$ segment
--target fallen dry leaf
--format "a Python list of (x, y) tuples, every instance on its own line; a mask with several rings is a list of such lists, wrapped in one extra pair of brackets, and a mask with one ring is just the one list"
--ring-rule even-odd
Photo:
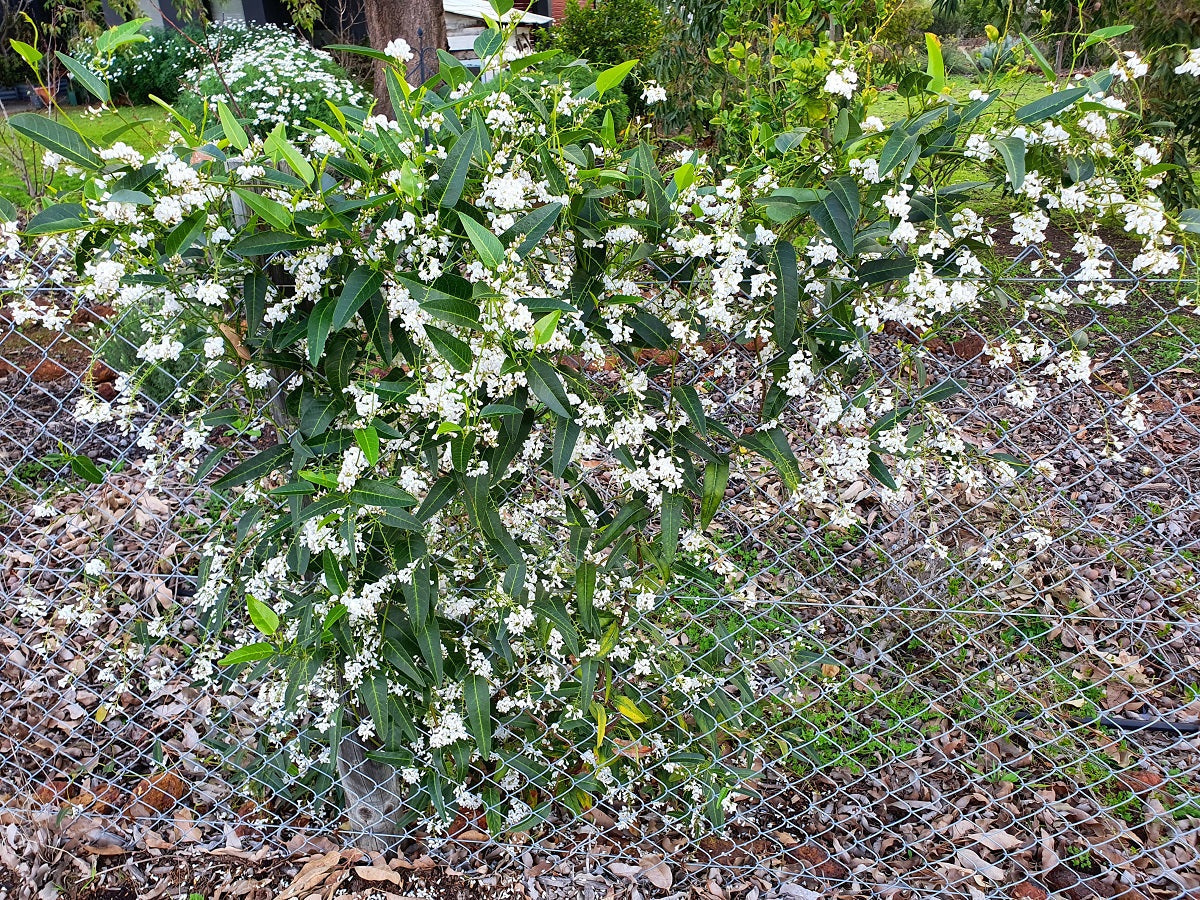
[(290, 885), (278, 896), (277, 900), (287, 900), (291, 898), (305, 896), (325, 880), (327, 876), (341, 861), (341, 851), (330, 851), (306, 863), (297, 874)]
[(996, 883), (1003, 883), (1008, 876), (1005, 870), (985, 860), (973, 851), (968, 849), (960, 849), (956, 854), (957, 865), (967, 870), (972, 871), (985, 878)]
[(1006, 851), (1015, 849), (1023, 844), (1023, 840), (1001, 829), (994, 829), (974, 834), (974, 840), (989, 849), (997, 851)]
[(177, 776), (169, 772), (161, 772), (143, 778), (135, 787), (132, 793), (133, 802), (130, 807), (130, 815), (136, 818), (167, 812), (172, 809), (187, 792), (186, 784)]
[(356, 876), (365, 881), (372, 882), (386, 882), (398, 885), (402, 884), (404, 879), (402, 875), (390, 869), (378, 866), (355, 866), (354, 871)]
[(641, 874), (653, 885), (661, 890), (669, 890), (673, 882), (673, 875), (670, 868), (661, 857), (653, 856), (641, 858), (640, 863)]

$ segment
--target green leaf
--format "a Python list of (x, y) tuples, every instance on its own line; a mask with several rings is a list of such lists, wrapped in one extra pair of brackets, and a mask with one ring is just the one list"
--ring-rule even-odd
[(631, 59), (618, 64), (598, 74), (595, 83), (597, 97), (601, 97), (609, 90), (618, 86), (638, 64), (639, 60)]
[(1134, 29), (1134, 26), (1130, 24), (1124, 24), (1110, 26), (1098, 29), (1089, 34), (1082, 44), (1079, 47), (1077, 52), (1079, 53), (1096, 44), (1101, 42), (1110, 40), (1128, 33)]
[(443, 358), (457, 371), (464, 372), (469, 370), (473, 361), (473, 354), (468, 344), (444, 330), (430, 325), (425, 325), (426, 336), (439, 354)]
[(602, 550), (622, 537), (630, 526), (647, 518), (649, 514), (641, 500), (633, 499), (624, 504), (610, 523), (606, 525), (593, 546), (596, 551)]
[(781, 428), (776, 427), (766, 431), (758, 431), (741, 439), (741, 446), (757, 451), (774, 466), (781, 476), (789, 490), (794, 491), (799, 488), (800, 478), (800, 468), (785, 434)]
[(481, 143), (479, 134), (474, 126), (464, 131), (457, 139), (438, 168), (437, 179), (432, 182), (429, 189), (430, 197), (442, 207), (447, 208), (455, 206), (462, 195), (472, 158)]
[(1042, 121), (1066, 109), (1088, 93), (1088, 89), (1084, 87), (1076, 87), (1052, 93), (1019, 107), (1014, 114), (1017, 121), (1024, 124), (1030, 124)]
[(334, 302), (332, 298), (326, 297), (317, 302), (309, 316), (307, 324), (308, 355), (310, 364), (315, 367), (324, 353), (326, 343), (331, 329), (334, 309)]
[(255, 628), (268, 637), (274, 635), (279, 627), (280, 621), (278, 616), (270, 606), (252, 595), (247, 595), (247, 603), (250, 617)]
[(93, 484), (101, 484), (104, 480), (104, 474), (89, 457), (79, 454), (75, 454), (70, 457), (70, 468), (75, 475)]
[(708, 463), (705, 469), (701, 501), (700, 524), (702, 530), (706, 530), (720, 508), (723, 501), (729, 475), (730, 465), (727, 457), (721, 457)]
[(12, 222), (17, 221), (18, 217), (17, 211), (14, 205), (4, 197), (0, 197), (0, 217), (3, 221)]
[(350, 501), (356, 505), (377, 507), (385, 509), (405, 509), (416, 505), (416, 499), (408, 492), (389, 482), (370, 479), (362, 479), (356, 483), (349, 496)]
[(530, 387), (537, 399), (555, 414), (570, 419), (573, 415), (560, 375), (552, 365), (546, 361), (535, 357), (530, 360), (526, 370), (526, 377)]
[(315, 177), (315, 171), (312, 166), (296, 147), (286, 137), (286, 132), (283, 124), (279, 123), (264, 142), (264, 150), (277, 162), (281, 159), (286, 162), (293, 172), (306, 183), (311, 184)]
[(139, 33), (144, 26), (151, 21), (149, 17), (138, 17), (112, 27), (103, 32), (96, 37), (96, 47), (98, 56), (107, 56), (117, 49), (128, 44), (144, 42), (148, 40), (146, 35)]
[(1200, 234), (1200, 209), (1194, 208), (1190, 208), (1181, 211), (1179, 215), (1179, 225), (1182, 230), (1195, 234)]
[(221, 99), (218, 103), (218, 116), (225, 136), (237, 150), (244, 151), (249, 145), (249, 139), (246, 132), (225, 102)]
[(533, 328), (533, 347), (536, 349), (549, 342), (554, 335), (561, 316), (561, 310), (554, 310), (539, 318)]
[(475, 741), (480, 753), (485, 761), (490, 757), (492, 748), (491, 691), (487, 679), (475, 674), (468, 674), (463, 683), (464, 698), (468, 728)]
[(333, 331), (340, 330), (345, 327), (366, 301), (380, 290), (384, 281), (384, 274), (367, 266), (360, 265), (352, 271), (347, 278), (333, 311), (332, 324)]
[(293, 220), (291, 211), (278, 202), (250, 190), (236, 186), (232, 189), (238, 197), (267, 223), (277, 229), (284, 230), (291, 228)]
[(963, 391), (965, 387), (962, 383), (952, 379), (947, 379), (937, 385), (930, 388), (920, 396), (920, 400), (927, 403), (938, 403), (950, 398)]
[(443, 681), (444, 665), (440, 629), (436, 615), (429, 615), (420, 626), (414, 625), (415, 631), (415, 636), (423, 658), (433, 674), (436, 685)]
[(469, 215), (463, 212), (459, 212), (459, 218), (473, 247), (486, 267), (492, 270), (498, 269), (504, 260), (504, 248), (500, 241), (491, 231), (480, 224)]
[(486, 60), (497, 53), (505, 44), (504, 35), (498, 29), (489, 28), (478, 34), (473, 43), (473, 47), (476, 57), (480, 60)]
[(678, 494), (672, 493), (664, 493), (662, 499), (661, 513), (660, 552), (664, 564), (669, 567), (674, 560), (681, 528), (684, 508), (684, 498)]
[(84, 209), (81, 205), (72, 203), (53, 204), (38, 213), (29, 220), (24, 230), (26, 234), (32, 235), (58, 233), (76, 230), (83, 226)]
[(388, 735), (390, 730), (389, 703), (390, 705), (388, 679), (384, 673), (376, 671), (364, 677), (359, 687), (359, 695), (371, 718), (375, 725), (376, 733), (380, 735)]
[(875, 479), (887, 487), (892, 490), (897, 490), (898, 486), (890, 472), (877, 452), (872, 451), (868, 453), (868, 470)]
[(373, 425), (368, 427), (355, 429), (355, 439), (370, 466), (374, 466), (378, 463), (380, 456), (380, 441), (378, 431)]
[(912, 259), (890, 257), (869, 260), (860, 265), (854, 277), (866, 285), (870, 285), (887, 282), (907, 277), (915, 270), (916, 264)]
[(671, 392), (673, 400), (684, 410), (695, 429), (702, 438), (707, 438), (707, 421), (701, 400), (696, 389), (690, 385), (681, 385), (673, 388)]
[(902, 161), (908, 157), (918, 140), (919, 134), (909, 134), (898, 125), (895, 125), (881, 153), (878, 164), (879, 176), (886, 177)]
[(946, 74), (940, 39), (934, 33), (925, 33), (928, 60), (927, 71), (929, 78), (928, 91), (937, 94), (941, 94), (945, 88), (946, 80)]
[(1029, 37), (1021, 33), (1021, 39), (1024, 45), (1038, 64), (1041, 70), (1048, 81), (1055, 81), (1057, 76), (1053, 67)]
[(534, 601), (534, 611), (542, 618), (551, 622), (555, 628), (563, 638), (567, 651), (573, 655), (579, 655), (579, 634), (574, 622), (568, 613), (562, 601), (543, 596)]
[(854, 257), (855, 231), (860, 208), (857, 193), (857, 185), (845, 178), (831, 180), (827, 185), (829, 191), (819, 202), (810, 209), (810, 213), (824, 234), (846, 258)]
[(623, 695), (617, 695), (614, 699), (614, 705), (621, 714), (636, 724), (641, 724), (646, 722), (649, 718), (637, 705), (635, 701)]
[(294, 452), (288, 444), (280, 444), (267, 449), (244, 461), (214, 482), (213, 489), (223, 490), (263, 477), (281, 466)]
[(529, 254), (553, 227), (562, 209), (562, 204), (556, 201), (540, 207), (528, 213), (512, 225), (501, 237), (501, 242), (505, 247), (510, 246), (519, 236), (525, 236), (517, 248), (518, 255), (522, 260)]
[(770, 258), (770, 267), (776, 281), (776, 294), (773, 312), (774, 313), (773, 334), (776, 344), (780, 347), (787, 347), (795, 334), (799, 309), (800, 288), (796, 254), (793, 246), (789, 241), (781, 240), (776, 242)]
[[(434, 318), (458, 327), (479, 330), (481, 326), (479, 320), (479, 306), (461, 298), (443, 294), (429, 289), (431, 296), (427, 299), (418, 301), (422, 309)], [(416, 284), (401, 277), (400, 281), (409, 284)]]
[(163, 240), (162, 245), (163, 256), (170, 258), (182, 254), (191, 248), (203, 232), (207, 219), (207, 209), (199, 209), (186, 218), (171, 230)]
[(10, 45), (35, 72), (39, 70), (39, 64), (44, 56), (37, 48), (23, 41), (16, 39), (10, 39)]
[(581, 430), (579, 425), (571, 418), (558, 417), (554, 438), (552, 457), (552, 471), (555, 476), (562, 477), (569, 465)]
[[(322, 554), (322, 566), (326, 579), (327, 584), (332, 592), (339, 595), (345, 593), (349, 586), (349, 580), (337, 558), (331, 551), (326, 550)], [(327, 626), (322, 628), (325, 631), (329, 630)]]
[(219, 660), (219, 665), (228, 666), (267, 659), (275, 655), (276, 650), (272, 644), (264, 642), (251, 644), (235, 649)]
[(243, 256), (271, 255), (306, 248), (318, 243), (318, 239), (309, 236), (271, 231), (262, 231), (250, 235), (237, 241), (231, 248), (234, 253)]
[(1026, 146), (1020, 138), (1010, 136), (992, 139), (991, 144), (999, 153), (1004, 161), (1010, 182), (1014, 191), (1019, 190), (1025, 177), (1025, 164)]
[(65, 68), (70, 72), (74, 79), (102, 102), (107, 103), (112, 99), (108, 86), (93, 72), (82, 63), (70, 56), (60, 51), (56, 51), (55, 55)]
[(98, 167), (99, 161), (81, 135), (75, 131), (44, 115), (36, 113), (19, 113), (8, 118), (7, 122), (15, 131), (68, 160), (86, 168), (93, 169)]

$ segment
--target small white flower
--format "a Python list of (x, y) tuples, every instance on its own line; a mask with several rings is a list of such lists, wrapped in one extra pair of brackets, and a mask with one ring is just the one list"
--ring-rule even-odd
[(834, 62), (834, 66), (828, 74), (825, 81), (824, 88), (825, 92), (837, 96), (841, 96), (849, 100), (853, 95), (858, 81), (858, 75), (852, 65), (839, 60)]
[(410, 45), (402, 38), (396, 38), (388, 43), (385, 48), (384, 53), (389, 57), (401, 63), (407, 63), (413, 59), (413, 53)]
[(1189, 75), (1200, 77), (1200, 46), (1190, 50), (1184, 62), (1174, 69), (1175, 74), (1184, 75)]
[(647, 105), (651, 105), (667, 101), (667, 92), (662, 86), (653, 81), (646, 82), (646, 84), (642, 94), (642, 98)]

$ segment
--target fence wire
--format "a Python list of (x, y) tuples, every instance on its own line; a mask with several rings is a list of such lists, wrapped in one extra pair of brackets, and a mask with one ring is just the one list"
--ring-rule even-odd
[[(1064, 383), (1026, 412), (1008, 404), (1002, 388), (1011, 380), (982, 353), (991, 322), (964, 317), (949, 324), (933, 348), (941, 373), (967, 385), (948, 414), (986, 447), (1050, 465), (1048, 478), (1025, 486), (956, 491), (900, 513), (866, 502), (861, 525), (831, 531), (817, 511), (790, 506), (771, 475), (732, 481), (714, 531), (721, 559), (753, 580), (754, 604), (696, 581), (660, 609), (660, 633), (695, 659), (754, 686), (739, 740), (762, 747), (761, 760), (727, 799), (725, 829), (690, 828), (647, 805), (558, 812), (527, 834), (490, 836), (481, 821), (460, 816), (441, 839), (404, 835), (390, 848), (416, 860), (429, 853), (467, 870), (514, 868), (539, 881), (541, 896), (579, 896), (598, 877), (654, 894), (693, 886), (701, 897), (1184, 897), (1200, 892), (1200, 483), (1200, 316), (1173, 303), (1168, 282), (1139, 277), (1113, 257), (1115, 276), (1131, 293), (1125, 306), (1094, 309), (1032, 248), (1013, 260), (1006, 280), (1013, 295), (1053, 287), (1072, 293), (1068, 323), (1089, 342), (1097, 367), (1088, 383)], [(263, 729), (254, 694), (237, 684), (217, 691), (199, 678), (194, 651), (203, 637), (190, 605), (201, 546), (226, 513), (209, 489), (171, 472), (147, 473), (134, 436), (71, 415), (84, 390), (107, 394), (139, 342), (135, 319), (92, 308), (59, 333), (0, 319), (0, 822), (53, 829), (63, 847), (109, 857), (146, 849), (332, 849), (363, 837), (333, 780), (321, 789)], [(737, 371), (754, 359), (731, 342), (691, 371), (709, 395), (737, 405)], [(360, 761), (353, 791), (377, 811), (404, 801), (394, 773)], [(1147, 428), (1112, 453), (1111, 421), (1128, 392), (1142, 397)], [(144, 420), (172, 417), (169, 399), (183, 371), (143, 386)], [(900, 334), (876, 337), (871, 352), (898, 372)], [(106, 472), (99, 485), (72, 474), (70, 455), (88, 455)], [(727, 746), (715, 740), (696, 749), (721, 766)], [(47, 292), (57, 280), (44, 271), (43, 301), (71, 305)], [(1011, 309), (981, 312), (1002, 322)]]

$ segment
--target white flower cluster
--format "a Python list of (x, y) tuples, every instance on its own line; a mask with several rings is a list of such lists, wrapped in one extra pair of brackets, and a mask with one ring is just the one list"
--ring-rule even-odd
[(368, 97), (337, 66), (329, 54), (299, 40), (276, 26), (255, 26), (234, 52), (220, 55), (214, 70), (212, 61), (202, 60), (184, 75), (184, 92), (198, 94), (215, 114), (218, 101), (224, 101), (249, 121), (253, 132), (265, 133), (278, 123), (300, 128), (310, 117), (325, 118), (328, 110), (327, 102), (339, 107), (363, 106)]

